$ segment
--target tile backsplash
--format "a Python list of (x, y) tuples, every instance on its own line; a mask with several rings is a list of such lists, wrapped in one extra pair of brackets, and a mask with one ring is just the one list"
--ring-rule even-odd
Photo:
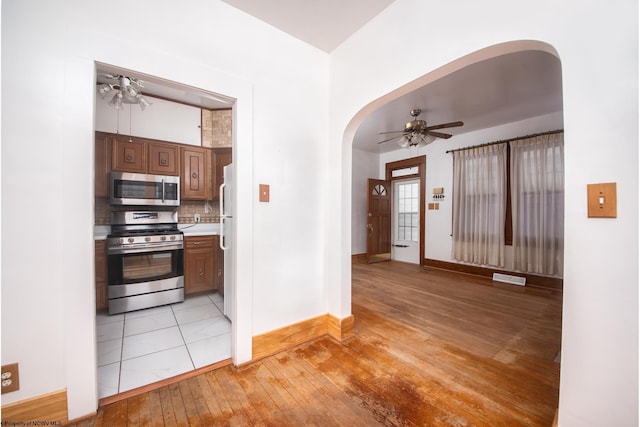
[[(217, 202), (209, 201), (187, 201), (183, 200), (178, 210), (178, 222), (182, 224), (195, 223), (194, 214), (200, 214), (200, 223), (215, 223), (219, 221), (219, 207)], [(110, 220), (111, 208), (108, 198), (95, 197), (95, 225), (110, 225), (111, 219)], [(207, 214), (204, 210), (208, 210)]]
[[(217, 202), (209, 201), (181, 201), (181, 205), (178, 209), (178, 213), (179, 223), (195, 223), (194, 216), (196, 214), (200, 214), (200, 223), (215, 223), (219, 221), (219, 206)], [(205, 213), (205, 207), (206, 207), (209, 212)], [(207, 204), (208, 202), (208, 206), (204, 206)]]

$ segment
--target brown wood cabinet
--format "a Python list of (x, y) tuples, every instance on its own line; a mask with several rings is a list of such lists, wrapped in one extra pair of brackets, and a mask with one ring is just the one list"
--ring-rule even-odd
[(109, 176), (112, 166), (112, 155), (110, 134), (96, 131), (95, 140), (95, 197), (109, 197)]
[(181, 187), (181, 199), (188, 200), (212, 200), (212, 187), (213, 183), (211, 171), (211, 150), (205, 148), (193, 147), (181, 147), (182, 164)]
[(142, 173), (147, 173), (147, 150), (146, 141), (140, 138), (117, 135), (112, 137), (112, 170), (121, 172)]
[(95, 275), (96, 297), (96, 311), (106, 310), (108, 307), (107, 274), (107, 261), (106, 240), (95, 240)]
[(210, 292), (218, 289), (218, 260), (217, 256), (218, 242), (218, 236), (208, 235), (210, 236), (185, 236), (184, 265), (185, 295), (209, 291)]
[(223, 182), (223, 167), (232, 162), (232, 148), (218, 148), (212, 149), (169, 142), (100, 132), (95, 133), (95, 197), (109, 197), (109, 175), (111, 171), (177, 176), (181, 176), (181, 200), (218, 200), (219, 185)]
[(178, 176), (179, 174), (179, 146), (175, 144), (153, 141), (148, 141), (148, 173), (152, 174)]
[(212, 200), (218, 200), (220, 196), (219, 191), (219, 187), (223, 182), (223, 167), (231, 163), (232, 163), (232, 153), (231, 148), (217, 148), (213, 150), (213, 177)]

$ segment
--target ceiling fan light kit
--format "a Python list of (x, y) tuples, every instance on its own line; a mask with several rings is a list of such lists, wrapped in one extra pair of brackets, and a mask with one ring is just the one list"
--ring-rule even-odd
[(112, 79), (117, 80), (117, 83), (107, 83), (103, 84), (98, 87), (98, 92), (103, 98), (110, 93), (115, 92), (113, 98), (109, 101), (108, 105), (118, 110), (122, 109), (124, 104), (138, 104), (143, 111), (152, 104), (147, 99), (142, 96), (142, 92), (138, 89), (144, 87), (141, 80), (121, 75), (115, 75), (103, 74), (103, 76)]
[(400, 147), (405, 148), (420, 147), (428, 145), (438, 138), (447, 139), (453, 135), (439, 132), (434, 132), (435, 129), (440, 129), (454, 127), (463, 126), (463, 122), (460, 121), (431, 126), (428, 126), (426, 121), (417, 119), (422, 111), (416, 108), (409, 111), (413, 119), (406, 123), (403, 131), (382, 132), (378, 134), (387, 134), (400, 133), (403, 134), (378, 142), (379, 144), (399, 138), (397, 142)]

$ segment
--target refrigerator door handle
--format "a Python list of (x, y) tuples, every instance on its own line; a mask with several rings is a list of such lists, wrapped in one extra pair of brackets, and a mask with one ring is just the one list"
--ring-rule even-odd
[(225, 183), (222, 183), (219, 188), (219, 231), (220, 235), (219, 242), (219, 246), (221, 250), (228, 250), (228, 246), (225, 245), (224, 226), (225, 213), (224, 212), (224, 189), (226, 185)]

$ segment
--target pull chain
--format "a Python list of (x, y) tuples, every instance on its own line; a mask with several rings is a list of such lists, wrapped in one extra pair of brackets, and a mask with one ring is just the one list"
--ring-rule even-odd
[(120, 110), (116, 110), (117, 118), (117, 127), (116, 134), (119, 134), (119, 122)]

